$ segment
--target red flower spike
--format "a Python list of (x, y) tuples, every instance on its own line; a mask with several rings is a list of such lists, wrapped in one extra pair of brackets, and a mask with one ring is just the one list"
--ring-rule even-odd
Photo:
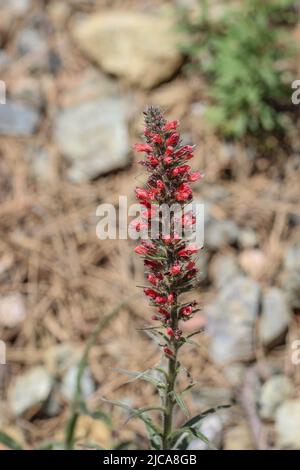
[[(176, 230), (175, 220), (180, 220), (183, 226), (192, 226), (196, 221), (192, 211), (179, 216), (171, 215), (170, 232), (165, 234), (161, 222), (162, 215), (158, 209), (161, 204), (173, 205), (176, 201), (183, 210), (187, 201), (191, 201), (193, 196), (190, 183), (197, 181), (202, 177), (201, 172), (192, 172), (190, 166), (184, 162), (193, 157), (194, 146), (181, 144), (180, 134), (177, 130), (179, 124), (177, 120), (167, 122), (157, 108), (150, 107), (145, 113), (145, 128), (144, 133), (146, 142), (135, 146), (136, 151), (146, 153), (145, 157), (141, 164), (147, 169), (148, 177), (145, 187), (136, 189), (136, 196), (143, 208), (140, 221), (134, 223), (136, 230), (147, 229), (151, 241), (144, 241), (134, 250), (139, 254), (144, 255), (144, 264), (148, 281), (154, 288), (148, 287), (144, 289), (145, 294), (150, 300), (150, 304), (157, 307), (157, 314), (153, 315), (153, 320), (161, 322), (161, 326), (165, 327), (168, 335), (171, 347), (165, 346), (164, 350), (166, 355), (172, 356), (177, 354), (177, 345), (184, 344), (181, 340), (182, 334), (178, 328), (178, 322), (180, 318), (186, 319), (192, 317), (194, 304), (180, 306), (180, 294), (186, 291), (187, 281), (189, 286), (193, 287), (197, 271), (194, 264), (190, 258), (198, 252), (198, 248), (191, 244), (184, 242)], [(151, 239), (151, 222), (154, 217), (159, 223), (159, 236)]]

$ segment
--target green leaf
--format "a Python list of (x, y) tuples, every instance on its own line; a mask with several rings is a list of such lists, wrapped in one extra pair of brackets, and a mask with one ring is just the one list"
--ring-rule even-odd
[(0, 442), (10, 449), (15, 450), (23, 450), (23, 449), (22, 445), (13, 438), (6, 433), (2, 431), (0, 431)]
[(153, 385), (161, 389), (165, 389), (165, 384), (162, 382), (153, 377), (149, 372), (149, 370), (142, 372), (129, 371), (124, 369), (115, 368), (112, 370), (114, 370), (133, 378), (135, 380), (141, 379), (151, 383)]
[(104, 422), (109, 426), (111, 426), (112, 425), (110, 417), (107, 414), (100, 410), (94, 411), (89, 410), (85, 403), (86, 402), (81, 401), (79, 405), (80, 414), (89, 416), (96, 420), (99, 420)]
[(192, 427), (199, 423), (202, 420), (207, 416), (216, 412), (221, 409), (225, 409), (231, 407), (231, 405), (229, 404), (227, 405), (221, 405), (217, 407), (209, 409), (200, 414), (197, 415), (193, 417), (189, 420), (184, 423), (183, 426), (184, 427)]
[(172, 392), (177, 403), (183, 412), (188, 418), (190, 415), (189, 411), (182, 397), (181, 398), (181, 394), (176, 392), (177, 391), (174, 391)]
[(151, 419), (147, 416), (143, 416), (144, 410), (141, 414), (139, 409), (135, 409), (124, 403), (119, 401), (104, 399), (106, 398), (102, 398), (103, 401), (112, 405), (121, 407), (122, 408), (129, 412), (131, 416), (139, 419), (144, 422), (145, 426), (146, 426), (147, 430), (151, 430), (152, 434), (156, 436), (161, 436), (161, 432), (153, 423)]

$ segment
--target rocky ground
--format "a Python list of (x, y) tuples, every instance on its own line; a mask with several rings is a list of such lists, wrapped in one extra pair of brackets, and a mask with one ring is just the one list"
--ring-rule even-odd
[[(186, 328), (206, 326), (198, 347), (188, 347), (182, 359), (198, 383), (188, 402), (193, 413), (219, 404), (234, 403), (231, 407), (205, 419), (201, 430), (220, 449), (300, 448), (300, 345), (300, 239), (299, 182), (300, 150), (299, 127), (295, 126), (293, 142), (289, 148), (276, 148), (272, 156), (263, 155), (255, 146), (222, 141), (206, 124), (202, 116), (207, 104), (207, 91), (200, 73), (187, 73), (177, 45), (177, 33), (171, 32), (169, 8), (183, 2), (143, 1), (68, 1), (0, 0), (0, 78), (7, 84), (7, 104), (0, 107), (0, 339), (7, 344), (7, 365), (0, 365), (0, 427), (28, 448), (36, 448), (48, 439), (62, 440), (76, 379), (77, 363), (87, 339), (100, 318), (111, 310), (119, 300), (136, 293), (143, 276), (141, 262), (132, 254), (134, 242), (124, 240), (99, 241), (96, 236), (96, 207), (103, 202), (118, 204), (119, 195), (127, 195), (133, 203), (133, 190), (141, 175), (131, 150), (142, 129), (141, 113), (146, 104), (161, 105), (170, 117), (181, 119), (185, 142), (197, 144), (195, 167), (205, 173), (205, 180), (196, 187), (196, 200), (205, 204), (205, 247), (201, 259), (202, 281), (196, 293), (203, 310)], [(101, 333), (92, 351), (82, 382), (82, 394), (92, 409), (102, 409), (112, 417), (113, 427), (87, 416), (80, 417), (77, 433), (78, 449), (88, 440), (110, 448), (127, 442), (134, 448), (147, 448), (143, 427), (136, 420), (124, 425), (124, 412), (102, 403), (101, 397), (118, 398), (136, 406), (152, 403), (155, 398), (151, 384), (124, 383), (124, 377), (113, 368), (143, 370), (158, 361), (156, 347), (137, 328), (143, 326), (150, 316), (145, 299), (138, 297), (131, 300)], [(203, 443), (194, 441), (190, 448), (206, 448)], [(184, 418), (178, 413), (177, 423)]]

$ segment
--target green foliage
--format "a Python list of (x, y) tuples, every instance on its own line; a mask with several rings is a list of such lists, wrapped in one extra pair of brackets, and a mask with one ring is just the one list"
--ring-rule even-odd
[(285, 112), (290, 103), (291, 90), (288, 69), (288, 59), (292, 56), (293, 48), (287, 37), (288, 26), (296, 21), (296, 14), (293, 9), (294, 0), (271, 0), (264, 2), (257, 0), (244, 0), (239, 8), (228, 9), (220, 19), (214, 21), (210, 17), (208, 2), (201, 2), (200, 15), (193, 20), (186, 14), (180, 20), (188, 34), (188, 40), (184, 47), (185, 52), (196, 66), (200, 67), (206, 76), (212, 103), (207, 112), (207, 117), (224, 136), (237, 138), (249, 134), (259, 135), (262, 131), (280, 133), (284, 131), (288, 122)]
[(0, 431), (0, 443), (4, 444), (6, 447), (12, 450), (22, 450), (22, 447), (20, 443), (16, 441), (13, 437), (10, 436), (6, 433), (2, 431)]

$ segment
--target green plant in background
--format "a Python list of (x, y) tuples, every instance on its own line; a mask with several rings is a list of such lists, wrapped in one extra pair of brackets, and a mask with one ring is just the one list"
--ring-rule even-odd
[(210, 8), (207, 0), (199, 3), (200, 13), (192, 20), (187, 13), (180, 19), (181, 25), (188, 34), (188, 40), (184, 47), (185, 52), (196, 66), (200, 67), (206, 77), (208, 85), (208, 92), (213, 104), (208, 108), (207, 117), (223, 136), (238, 138), (248, 134), (260, 136), (261, 132), (274, 132), (279, 134), (285, 131), (289, 122), (286, 112), (290, 104), (290, 84), (292, 80), (289, 76), (289, 60), (293, 53), (293, 47), (287, 36), (288, 26), (295, 23), (297, 16), (293, 8), (295, 2), (291, 0), (274, 0), (263, 2), (256, 0), (244, 0), (239, 7), (229, 7), (219, 19), (213, 20), (210, 15)]

